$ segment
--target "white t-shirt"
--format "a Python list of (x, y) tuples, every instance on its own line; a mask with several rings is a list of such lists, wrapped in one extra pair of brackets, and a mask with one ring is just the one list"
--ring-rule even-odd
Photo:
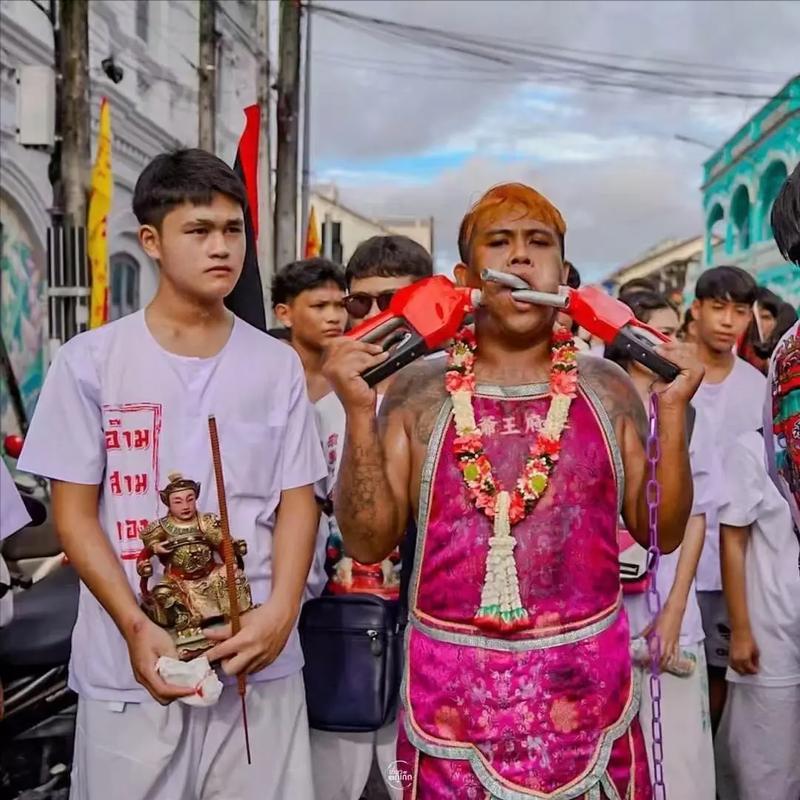
[[(318, 493), (332, 499), (340, 467), (346, 429), (346, 411), (335, 392), (330, 392), (319, 400), (314, 406), (317, 429), (327, 465), (327, 476), (320, 486), (322, 491)], [(341, 534), (334, 516), (321, 513), (320, 522), (314, 558), (307, 585), (307, 596), (314, 597), (319, 596), (325, 588), (329, 577), (326, 571), (327, 549), (330, 539), (341, 540)], [(377, 395), (376, 413), (380, 408), (384, 395)]]
[[(30, 517), (4, 461), (0, 457), (0, 542), (20, 529), (30, 522)], [(8, 591), (0, 600), (0, 627), (9, 624), (13, 616), (13, 594)], [(10, 576), (7, 566), (0, 553), (0, 583), (10, 586)]]
[[(101, 485), (99, 515), (103, 529), (117, 552), (135, 595), (140, 594), (135, 559), (142, 546), (138, 531), (148, 522), (167, 514), (158, 492), (168, 483), (167, 474), (175, 471), (202, 483), (197, 507), (200, 512), (219, 512), (208, 430), (208, 415), (216, 415), (232, 537), (247, 540), (245, 568), (255, 603), (265, 603), (271, 592), (272, 532), (281, 491), (314, 483), (326, 474), (300, 360), (293, 350), (236, 318), (228, 343), (215, 357), (204, 359), (184, 357), (165, 352), (150, 334), (142, 311), (74, 338), (60, 349), (45, 382), (19, 463), (20, 469), (68, 482)], [(127, 648), (115, 624), (82, 584), (77, 622), (73, 634), (69, 685), (81, 695), (98, 700), (136, 702), (150, 698), (132, 675)], [(300, 670), (303, 662), (297, 631), (292, 633), (283, 652), (270, 667), (249, 678), (258, 681), (284, 677)]]
[[(702, 383), (692, 401), (698, 412), (703, 412), (704, 424), (712, 428), (708, 440), (717, 451), (716, 462), (723, 471), (721, 476), (714, 476), (728, 494), (726, 477), (731, 470), (724, 468), (723, 452), (740, 433), (755, 431), (762, 427), (763, 400), (766, 389), (766, 377), (754, 367), (736, 356), (731, 372), (724, 381), (716, 384)], [(722, 587), (721, 581), (719, 543), (719, 527), (715, 512), (711, 509), (707, 514), (706, 538), (697, 573), (697, 591), (720, 591)]]
[[(697, 412), (689, 448), (690, 462), (694, 489), (693, 516), (716, 510), (718, 503), (718, 490), (714, 482), (715, 471), (714, 450), (709, 444), (710, 427), (703, 418), (705, 412)], [(679, 644), (683, 647), (688, 647), (704, 641), (705, 636), (696, 595), (696, 578), (690, 587), (680, 631)], [(624, 603), (629, 619), (631, 635), (635, 636), (643, 632), (651, 622), (652, 618), (648, 607), (646, 594), (625, 595)], [(682, 545), (674, 551), (661, 556), (656, 577), (656, 586), (663, 607), (674, 583)]]
[(773, 484), (764, 467), (764, 441), (757, 432), (741, 434), (727, 451), (727, 459), (737, 467), (729, 474), (730, 499), (719, 511), (719, 523), (739, 527), (752, 526), (746, 552), (745, 575), (747, 604), (753, 636), (760, 651), (760, 669), (756, 675), (742, 676), (728, 668), (727, 681), (767, 686), (788, 686), (800, 684), (800, 575), (797, 568), (800, 546), (794, 533), (789, 506)]
[(17, 489), (13, 479), (4, 461), (0, 457), (0, 541), (8, 537), (29, 523), (31, 519)]
[[(330, 392), (314, 403), (314, 413), (317, 430), (327, 465), (327, 473), (324, 479), (318, 483), (316, 491), (319, 498), (328, 499), (332, 497), (341, 458), (341, 448), (345, 431), (346, 417), (344, 409), (335, 392)], [(317, 597), (321, 595), (328, 581), (326, 568), (327, 547), (331, 526), (335, 521), (323, 511), (320, 516), (315, 552), (306, 587), (306, 599)]]
[[(796, 370), (794, 353), (790, 359), (787, 350), (796, 347), (800, 329), (800, 320), (782, 338), (772, 356), (768, 378), (768, 389), (764, 400), (763, 419), (766, 465), (772, 480), (789, 504), (795, 525), (800, 529), (800, 507), (797, 502), (800, 495), (800, 479), (782, 467), (787, 458), (787, 437), (774, 434), (774, 418), (773, 397), (777, 396), (780, 384), (794, 385)], [(791, 423), (793, 430), (797, 431), (797, 423), (792, 418), (800, 415), (800, 403), (794, 407), (795, 398), (800, 398), (800, 386), (789, 390), (786, 396), (786, 419), (782, 422)]]

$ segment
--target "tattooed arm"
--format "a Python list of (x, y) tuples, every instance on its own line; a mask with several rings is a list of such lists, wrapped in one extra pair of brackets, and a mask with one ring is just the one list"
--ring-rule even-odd
[(405, 532), (408, 519), (418, 501), (420, 462), (426, 451), (435, 419), (446, 395), (444, 384), (444, 358), (419, 362), (404, 369), (393, 381), (383, 400), (378, 417), (348, 413), (347, 430), (335, 499), (337, 521), (342, 532), (346, 550), (359, 560), (374, 562), (386, 557), (398, 544)]
[[(673, 552), (681, 542), (691, 510), (693, 495), (693, 486), (689, 461), (686, 422), (686, 407), (702, 378), (703, 371), (683, 345), (668, 345), (662, 353), (684, 369), (681, 374), (660, 396), (659, 432), (661, 455), (657, 472), (661, 495), (658, 519), (659, 527), (659, 545), (664, 552)], [(640, 398), (626, 373), (614, 363), (594, 358), (581, 358), (581, 373), (597, 393), (611, 420), (621, 452), (625, 477), (625, 489), (622, 514), (628, 530), (643, 547), (649, 546), (649, 519), (646, 488), (649, 475), (646, 447), (648, 432), (648, 420)]]
[(357, 560), (367, 563), (375, 563), (386, 557), (400, 541), (405, 530), (409, 512), (409, 497), (410, 449), (401, 409), (396, 409), (394, 413), (382, 417), (382, 436), (375, 415), (359, 411), (348, 411), (345, 441), (334, 500), (336, 518), (343, 537), (346, 552)]

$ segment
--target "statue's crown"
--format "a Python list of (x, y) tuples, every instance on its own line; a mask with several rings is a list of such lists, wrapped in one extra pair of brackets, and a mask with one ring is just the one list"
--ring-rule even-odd
[(181, 472), (173, 472), (168, 473), (168, 483), (164, 489), (160, 491), (160, 496), (163, 502), (168, 505), (168, 500), (170, 495), (176, 492), (188, 490), (193, 490), (197, 498), (200, 493), (201, 484), (189, 478), (184, 478)]

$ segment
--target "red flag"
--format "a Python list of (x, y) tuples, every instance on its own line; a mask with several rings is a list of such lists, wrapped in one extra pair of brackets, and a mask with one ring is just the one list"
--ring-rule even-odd
[(260, 120), (260, 113), (258, 105), (251, 105), (244, 110), (246, 121), (245, 128), (240, 140), (233, 169), (244, 183), (248, 200), (248, 209), (245, 218), (246, 252), (242, 273), (232, 292), (225, 300), (226, 306), (238, 316), (247, 322), (263, 331), (267, 330), (263, 291), (257, 256), (257, 238), (259, 226), (258, 211), (258, 151)]

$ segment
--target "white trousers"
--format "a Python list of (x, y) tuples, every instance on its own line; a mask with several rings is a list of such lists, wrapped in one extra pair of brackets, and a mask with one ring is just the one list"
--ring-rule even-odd
[(225, 688), (216, 706), (196, 709), (176, 701), (166, 708), (154, 702), (118, 704), (81, 699), (78, 708), (70, 800), (259, 800), (313, 800), (309, 738), (303, 681), (300, 673), (282, 679), (252, 684), (247, 689), (247, 711), (253, 764), (247, 764), (239, 694), (234, 686)]
[(797, 800), (800, 796), (800, 686), (780, 687), (769, 687), (729, 682), (727, 700), (715, 743), (717, 762), (717, 778), (720, 800)]
[[(709, 709), (706, 663), (703, 644), (690, 647), (681, 647), (681, 651), (693, 653), (697, 662), (693, 674), (685, 678), (665, 673), (661, 674), (661, 712), (664, 761), (663, 772), (667, 797), (671, 800), (715, 800), (714, 754)], [(639, 717), (646, 741), (648, 758), (652, 775), (652, 704), (648, 672), (643, 671), (641, 703)]]
[(337, 733), (311, 730), (311, 746), (316, 800), (358, 800), (367, 784), (375, 752), (382, 777), (390, 797), (394, 800), (402, 800), (402, 789), (391, 787), (387, 777), (390, 765), (397, 760), (396, 750), (397, 742), (397, 720), (375, 732), (361, 733)]

